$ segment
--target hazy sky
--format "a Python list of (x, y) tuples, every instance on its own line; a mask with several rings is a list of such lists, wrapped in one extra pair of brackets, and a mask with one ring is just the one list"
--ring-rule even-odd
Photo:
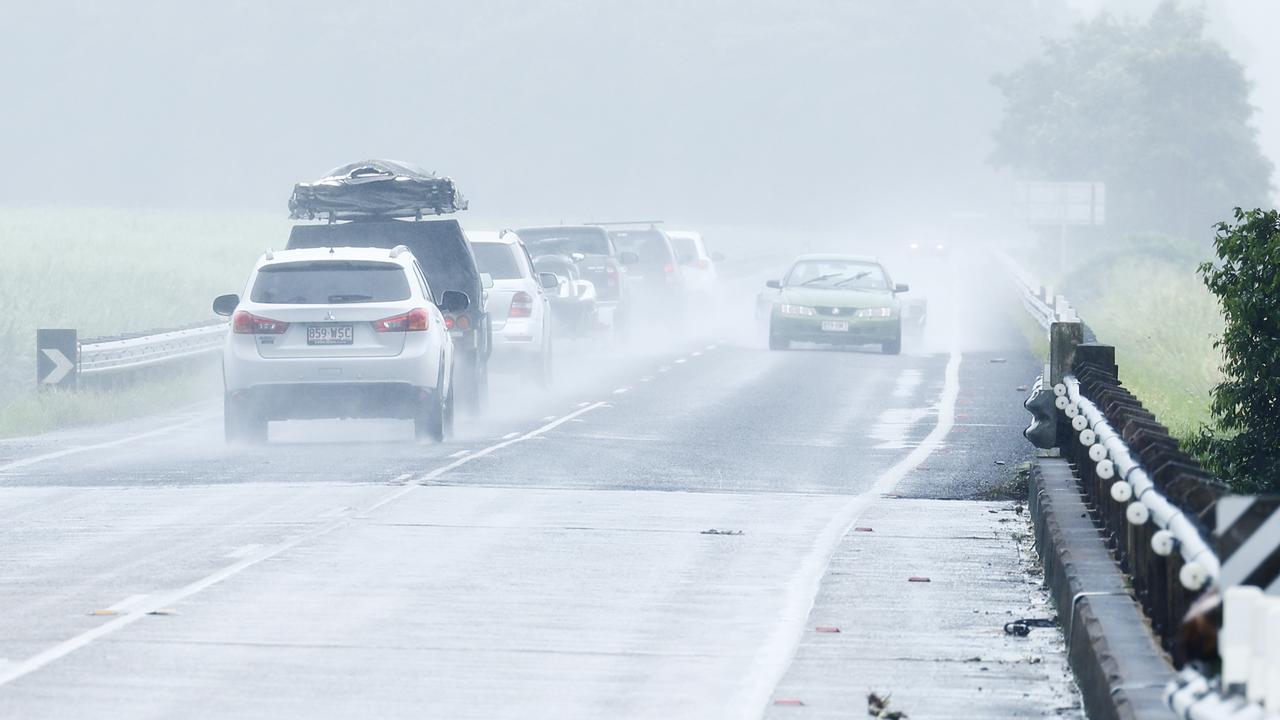
[[(693, 221), (779, 224), (857, 219), (882, 222), (983, 210), (1008, 201), (1008, 183), (986, 163), (1002, 104), (989, 79), (1038, 51), (1042, 37), (1066, 32), (1073, 15), (1062, 0), (944, 3), (927, 0), (723, 0), (635, 3), (628, 0), (448, 1), (356, 3), (346, 0), (189, 2), (61, 0), (7, 4), (0, 32), (0, 89), (7, 102), (0, 119), (9, 171), (0, 177), (0, 203), (266, 209), (283, 213), (291, 184), (363, 156), (411, 160), (457, 178), (477, 214), (516, 222), (662, 216)], [(1273, 0), (1225, 0), (1232, 29), (1250, 39), (1241, 56), (1254, 70), (1268, 150), (1280, 156), (1274, 120), (1280, 108), (1274, 77), (1265, 86), (1256, 67), (1278, 65), (1261, 35)]]

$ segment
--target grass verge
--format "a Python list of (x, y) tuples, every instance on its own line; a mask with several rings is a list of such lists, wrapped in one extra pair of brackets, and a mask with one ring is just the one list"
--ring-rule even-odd
[(290, 226), (283, 214), (223, 213), (48, 207), (0, 209), (0, 309), (0, 435), (31, 434), (69, 425), (115, 420), (172, 407), (208, 394), (208, 385), (195, 378), (165, 377), (117, 390), (83, 390), (74, 394), (34, 391), (35, 329), (41, 327), (75, 328), (82, 338), (179, 326), (213, 317), (209, 304), (216, 294), (240, 291), (255, 258), (268, 247), (284, 247)]

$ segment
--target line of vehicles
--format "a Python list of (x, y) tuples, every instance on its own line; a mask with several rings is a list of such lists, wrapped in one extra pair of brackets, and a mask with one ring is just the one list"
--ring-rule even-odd
[(413, 420), (416, 436), (441, 442), (451, 433), (456, 408), (476, 415), (486, 406), (489, 371), (517, 373), (544, 387), (553, 383), (555, 338), (574, 336), (624, 341), (634, 324), (653, 318), (683, 318), (690, 299), (714, 294), (717, 260), (697, 232), (665, 232), (656, 221), (518, 228), (499, 231), (470, 231), (446, 216), (468, 207), (452, 180), (397, 161), (367, 160), (336, 168), (316, 182), (296, 184), (289, 204), (292, 218), (303, 221), (292, 228), (285, 250), (267, 252), (257, 260), (242, 293), (216, 297), (213, 312), (231, 318), (223, 355), (225, 435), (233, 443), (265, 443), (271, 420), (387, 417)]

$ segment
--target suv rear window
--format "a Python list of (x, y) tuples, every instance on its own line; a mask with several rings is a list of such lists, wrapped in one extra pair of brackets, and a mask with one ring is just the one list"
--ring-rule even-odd
[(559, 254), (570, 255), (576, 251), (588, 255), (611, 255), (607, 237), (601, 229), (585, 227), (583, 228), (527, 228), (516, 231), (533, 255)]
[(500, 243), (473, 243), (472, 247), (480, 273), (489, 273), (494, 280), (520, 279), (521, 274), (512, 250), (512, 246)]
[(661, 232), (653, 230), (640, 230), (638, 231), (611, 231), (610, 234), (620, 251), (628, 251), (636, 253), (639, 257), (638, 265), (646, 267), (660, 268), (672, 261), (671, 252), (665, 237)]
[(411, 296), (409, 283), (403, 268), (397, 264), (361, 261), (314, 261), (286, 263), (266, 266), (260, 269), (250, 295), (252, 302), (268, 304), (331, 304), (398, 301), (407, 299)]

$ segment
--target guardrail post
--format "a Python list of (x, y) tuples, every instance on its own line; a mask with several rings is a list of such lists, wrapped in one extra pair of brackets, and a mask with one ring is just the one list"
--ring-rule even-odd
[(1050, 386), (1061, 383), (1068, 374), (1072, 373), (1075, 361), (1076, 348), (1083, 343), (1083, 324), (1078, 321), (1068, 322), (1056, 321), (1051, 324), (1050, 331)]

